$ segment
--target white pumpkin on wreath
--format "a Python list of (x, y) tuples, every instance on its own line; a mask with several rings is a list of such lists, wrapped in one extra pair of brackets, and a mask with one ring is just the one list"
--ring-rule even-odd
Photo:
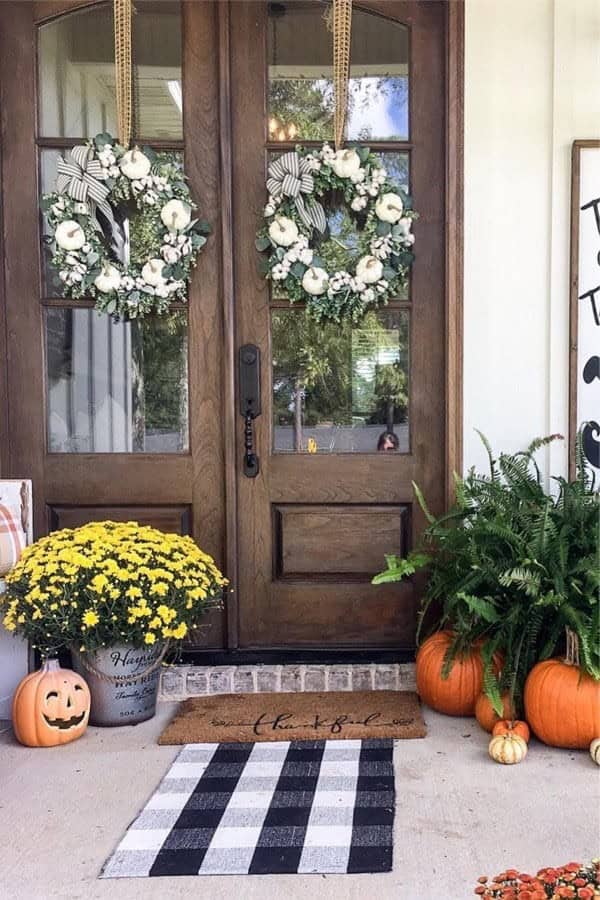
[[(407, 285), (414, 241), (411, 224), (416, 217), (409, 196), (391, 182), (379, 158), (366, 147), (349, 148), (336, 151), (326, 142), (320, 150), (298, 148), (282, 155), (269, 166), (267, 182), (268, 200), (264, 210), (264, 223), (257, 236), (256, 248), (266, 254), (263, 269), (266, 278), (276, 283), (291, 302), (304, 302), (311, 315), (320, 320), (340, 321), (347, 318), (357, 321), (371, 308), (386, 304), (390, 299), (400, 296)], [(344, 252), (343, 267), (329, 269), (318, 250), (330, 237), (324, 205), (334, 194), (343, 199), (359, 233), (359, 245), (364, 251), (358, 254), (333, 238)]]
[(93, 298), (97, 309), (116, 318), (134, 319), (152, 313), (165, 314), (174, 300), (185, 301), (191, 272), (210, 231), (209, 225), (193, 218), (194, 204), (181, 166), (175, 154), (166, 152), (157, 153), (148, 147), (126, 150), (109, 133), (102, 133), (86, 144), (72, 148), (67, 159), (58, 160), (56, 191), (43, 197), (42, 206), (48, 220), (51, 263), (58, 272), (64, 295), (74, 299)]

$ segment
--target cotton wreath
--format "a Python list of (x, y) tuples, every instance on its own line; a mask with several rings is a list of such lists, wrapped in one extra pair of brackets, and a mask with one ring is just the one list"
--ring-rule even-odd
[[(277, 283), (291, 302), (302, 302), (316, 319), (339, 321), (346, 318), (357, 321), (371, 308), (386, 304), (391, 298), (399, 296), (407, 285), (410, 266), (414, 258), (411, 249), (415, 239), (411, 230), (416, 214), (412, 209), (410, 197), (390, 181), (381, 160), (366, 147), (349, 148), (336, 151), (326, 142), (319, 151), (298, 148), (282, 155), (269, 166), (267, 184), (269, 195), (264, 211), (264, 223), (257, 236), (256, 248), (266, 254), (263, 271), (267, 279)], [(344, 267), (330, 272), (318, 251), (320, 243), (329, 236), (324, 204), (333, 192), (343, 197), (369, 251), (357, 258), (348, 251)]]
[(210, 227), (192, 216), (195, 208), (186, 179), (176, 155), (168, 152), (155, 153), (150, 147), (126, 149), (104, 132), (84, 145), (73, 147), (68, 158), (58, 160), (56, 191), (43, 197), (43, 208), (48, 220), (51, 263), (58, 272), (65, 296), (75, 299), (94, 297), (97, 309), (116, 318), (139, 318), (151, 313), (165, 314), (173, 300), (186, 300), (188, 283), (199, 252), (206, 242)]

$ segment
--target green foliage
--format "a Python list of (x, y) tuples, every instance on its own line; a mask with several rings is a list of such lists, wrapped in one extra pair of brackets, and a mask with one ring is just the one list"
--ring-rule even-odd
[[(496, 459), (486, 437), (480, 435), (489, 458), (489, 474), (477, 474), (473, 468), (464, 479), (455, 475), (456, 501), (452, 510), (439, 517), (433, 516), (416, 484), (415, 493), (429, 523), (423, 538), (423, 548), (403, 561), (395, 559), (373, 582), (394, 581), (411, 575), (416, 568), (428, 565), (429, 580), (420, 615), (419, 634), (427, 613), (439, 608), (435, 626), (452, 628), (456, 636), (448, 654), (451, 661), (465, 642), (483, 641), (484, 689), (498, 713), (501, 709), (500, 694), (507, 689), (519, 707), (526, 676), (536, 662), (557, 653), (566, 626), (578, 635), (582, 670), (600, 680), (600, 500), (578, 447), (578, 471), (574, 481), (554, 477), (555, 491), (546, 492), (534, 454), (559, 436), (535, 439), (526, 450), (515, 454), (502, 454)], [(499, 676), (493, 673), (492, 657), (499, 650), (506, 660)]]
[(373, 578), (372, 583), (377, 585), (386, 583), (397, 582), (408, 576), (413, 575), (419, 569), (427, 565), (432, 561), (429, 555), (415, 552), (407, 557), (403, 558), (390, 554), (385, 556), (387, 568)]

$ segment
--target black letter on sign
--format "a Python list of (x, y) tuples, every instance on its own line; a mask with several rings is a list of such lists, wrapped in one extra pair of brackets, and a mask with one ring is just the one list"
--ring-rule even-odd
[(600, 292), (600, 284), (599, 286), (586, 292), (579, 297), (579, 300), (583, 300), (589, 298), (592, 308), (594, 318), (596, 326), (600, 326), (600, 315), (598, 309), (596, 305), (596, 294)]
[(600, 198), (597, 198), (582, 206), (581, 211), (591, 208), (593, 208), (598, 232), (600, 235)]
[(600, 425), (595, 421), (591, 421), (586, 423), (582, 430), (582, 434), (583, 452), (587, 459), (593, 467), (600, 468)]
[(586, 384), (589, 384), (596, 378), (600, 379), (600, 356), (594, 355), (589, 358), (586, 363), (583, 370), (583, 379)]

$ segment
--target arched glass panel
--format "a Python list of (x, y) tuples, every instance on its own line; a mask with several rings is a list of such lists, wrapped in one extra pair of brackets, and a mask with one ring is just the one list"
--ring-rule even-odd
[[(43, 137), (89, 137), (105, 130), (115, 134), (116, 127), (113, 9), (111, 3), (68, 14), (40, 27), (38, 48), (39, 134)], [(133, 20), (134, 92), (134, 127), (137, 136), (165, 140), (182, 138), (182, 49), (180, 4), (175, 2), (150, 2), (138, 5)]]
[[(269, 91), (269, 137), (273, 140), (316, 140), (333, 139), (332, 35), (327, 22), (328, 10), (323, 4), (296, 2), (275, 2), (269, 4), (268, 35)], [(360, 10), (356, 5), (353, 11), (347, 136), (349, 140), (407, 140), (409, 136), (409, 68), (408, 29), (400, 23)]]

